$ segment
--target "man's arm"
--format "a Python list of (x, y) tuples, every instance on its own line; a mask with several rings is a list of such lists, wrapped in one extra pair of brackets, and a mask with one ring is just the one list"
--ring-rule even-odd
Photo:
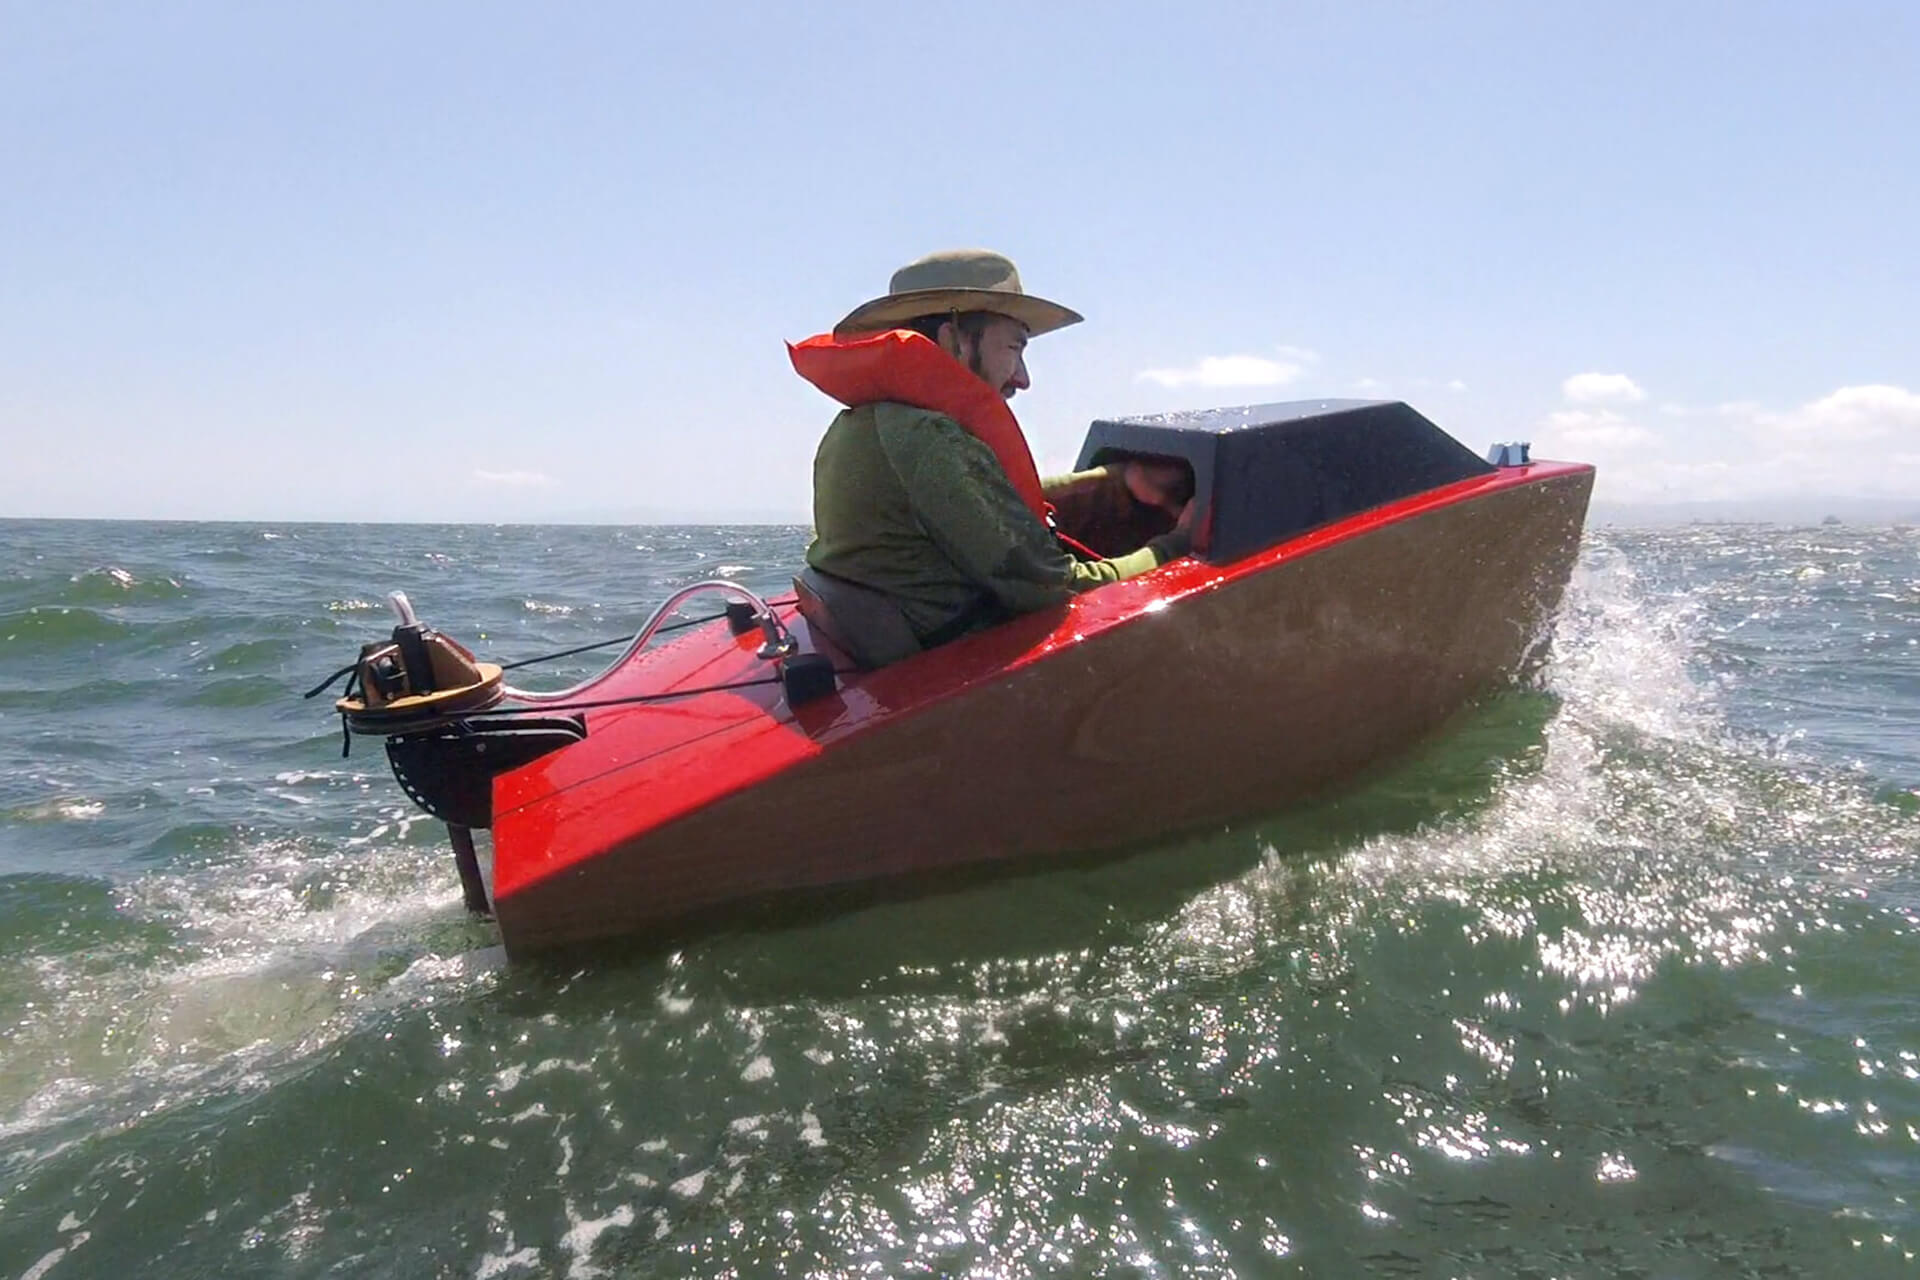
[(1054, 507), (1058, 530), (1102, 556), (1128, 553), (1175, 529), (1192, 488), (1183, 463), (1129, 459), (1074, 473), (1041, 479), (1043, 494)]
[(905, 487), (916, 520), (965, 576), (983, 586), (1007, 609), (1023, 613), (1061, 603), (1071, 594), (1139, 575), (1189, 550), (1185, 530), (1167, 534), (1128, 554), (1087, 563), (1068, 555), (1039, 518), (1026, 507), (989, 448), (950, 419), (909, 411), (879, 413), (875, 419), (881, 445)]

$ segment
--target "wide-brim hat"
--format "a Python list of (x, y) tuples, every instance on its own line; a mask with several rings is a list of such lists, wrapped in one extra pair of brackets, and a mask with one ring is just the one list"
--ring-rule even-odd
[(887, 294), (856, 307), (833, 329), (836, 335), (879, 331), (902, 326), (923, 316), (952, 312), (987, 312), (1007, 316), (1025, 325), (1030, 336), (1042, 334), (1082, 321), (1082, 315), (1066, 307), (1023, 291), (1015, 263), (1003, 255), (988, 250), (949, 250), (928, 255), (894, 272)]

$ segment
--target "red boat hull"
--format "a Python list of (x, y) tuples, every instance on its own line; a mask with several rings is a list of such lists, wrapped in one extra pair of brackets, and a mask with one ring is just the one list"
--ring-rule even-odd
[[(1512, 677), (1542, 641), (1575, 559), (1594, 473), (1588, 466), (1536, 462), (1456, 484), (1351, 517), (1224, 567), (1187, 559), (877, 671), (845, 677), (838, 693), (790, 710), (775, 683), (589, 712), (589, 737), (494, 782), (495, 910), (507, 948), (515, 954), (652, 929), (732, 903), (788, 892), (1039, 855), (1106, 848), (1288, 806), (1410, 746), (1479, 694)], [(718, 622), (635, 658), (594, 692), (599, 699), (768, 678), (754, 635), (735, 638)], [(799, 636), (806, 624), (782, 610)]]

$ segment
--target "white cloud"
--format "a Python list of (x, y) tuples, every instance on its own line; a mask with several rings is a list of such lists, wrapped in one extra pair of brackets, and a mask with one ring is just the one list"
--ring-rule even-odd
[(529, 488), (554, 486), (558, 481), (545, 473), (521, 470), (505, 471), (491, 471), (477, 468), (473, 473), (473, 478), (482, 484), (506, 487)]
[(1305, 366), (1318, 360), (1318, 354), (1305, 348), (1282, 346), (1275, 349), (1280, 358), (1241, 354), (1203, 357), (1195, 364), (1182, 368), (1162, 368), (1145, 370), (1137, 375), (1136, 381), (1152, 382), (1166, 388), (1193, 387), (1213, 388), (1282, 386), (1297, 380), (1305, 370)]
[(1590, 372), (1573, 375), (1566, 379), (1562, 387), (1564, 398), (1571, 403), (1628, 403), (1639, 402), (1645, 398), (1645, 392), (1627, 375)]
[(1574, 444), (1613, 450), (1654, 443), (1657, 438), (1649, 429), (1628, 423), (1613, 425), (1598, 425), (1567, 432), (1563, 438)]
[(1752, 401), (1732, 401), (1694, 408), (1676, 404), (1659, 406), (1660, 431), (1635, 420), (1636, 412), (1613, 407), (1569, 407), (1546, 413), (1539, 423), (1536, 456), (1591, 460), (1599, 469), (1597, 493), (1603, 502), (1659, 502), (1810, 498), (1907, 498), (1920, 494), (1920, 394), (1895, 385), (1847, 386), (1795, 408), (1774, 411)]
[(1920, 395), (1897, 386), (1879, 384), (1844, 387), (1773, 421), (1786, 435), (1852, 443), (1901, 437), (1920, 444)]
[(1463, 393), (1469, 389), (1463, 379), (1456, 378), (1445, 380), (1424, 376), (1409, 377), (1402, 375), (1389, 379), (1367, 376), (1353, 380), (1350, 385), (1353, 390), (1372, 395), (1392, 395), (1395, 388), (1408, 388), (1415, 391), (1428, 392), (1442, 389), (1454, 393)]
[(1141, 372), (1137, 379), (1169, 388), (1189, 386), (1210, 387), (1248, 387), (1284, 385), (1296, 379), (1303, 370), (1297, 363), (1247, 355), (1204, 357), (1196, 365), (1175, 369), (1152, 369)]
[(1548, 414), (1547, 424), (1554, 440), (1583, 449), (1617, 450), (1653, 444), (1658, 438), (1655, 433), (1611, 411), (1562, 410)]
[(1626, 420), (1619, 413), (1609, 410), (1565, 409), (1547, 413), (1546, 424), (1551, 428), (1562, 430), (1577, 430), (1621, 423)]

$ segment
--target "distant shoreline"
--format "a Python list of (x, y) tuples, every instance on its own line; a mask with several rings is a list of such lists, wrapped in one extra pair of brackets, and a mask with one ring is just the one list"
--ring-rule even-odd
[[(1588, 514), (1588, 527), (1648, 528), (1692, 524), (1815, 526), (1834, 523), (1866, 527), (1920, 525), (1920, 504), (1900, 499), (1795, 498), (1640, 504), (1595, 503)], [(429, 519), (276, 517), (0, 516), (0, 524), (84, 524), (250, 526), (292, 527), (365, 526), (684, 528), (810, 528), (812, 519), (800, 513), (753, 512), (730, 514), (635, 513), (632, 517), (599, 512), (534, 519)]]
[(0, 525), (59, 524), (186, 525), (292, 528), (353, 526), (362, 527), (508, 527), (553, 528), (810, 528), (810, 518), (741, 518), (736, 519), (643, 517), (627, 519), (607, 517), (500, 520), (473, 519), (415, 520), (331, 518), (307, 518), (223, 517), (219, 518), (151, 517), (0, 516)]
[(1817, 497), (1644, 504), (1595, 503), (1589, 512), (1588, 526), (1612, 525), (1650, 527), (1692, 523), (1805, 526), (1834, 522), (1862, 526), (1920, 525), (1920, 503), (1912, 499), (1890, 499)]

